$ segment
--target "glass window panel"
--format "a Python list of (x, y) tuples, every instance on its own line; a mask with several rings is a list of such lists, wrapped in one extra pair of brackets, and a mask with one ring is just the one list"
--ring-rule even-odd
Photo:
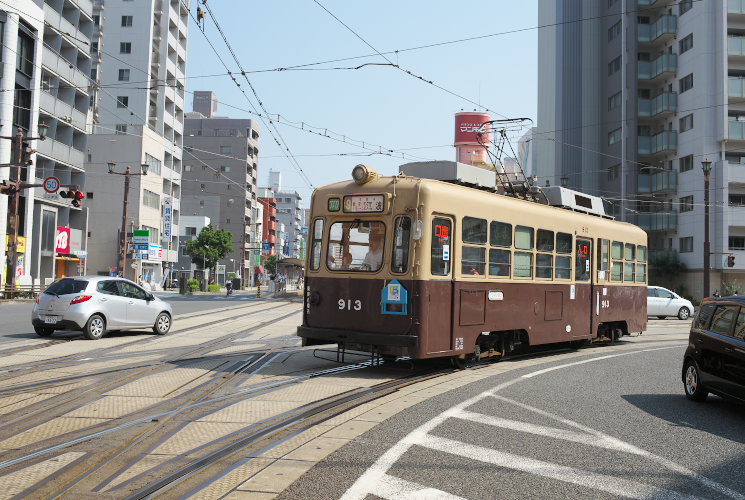
[(581, 239), (577, 239), (575, 244), (576, 248), (575, 263), (575, 279), (578, 281), (588, 281), (590, 277), (591, 259), (591, 243), (589, 240)]
[(635, 245), (631, 244), (626, 244), (625, 247), (625, 260), (629, 261), (630, 260), (635, 260)]
[(403, 216), (397, 218), (394, 227), (394, 233), (393, 252), (391, 264), (391, 271), (398, 273), (402, 273), (406, 272), (408, 268), (409, 252), (411, 236), (411, 228), (412, 226), (410, 217)]
[(634, 275), (635, 267), (634, 263), (625, 263), (624, 266), (624, 281), (627, 282), (633, 282), (634, 280)]
[(515, 231), (515, 247), (519, 249), (528, 250), (532, 250), (534, 246), (534, 232), (533, 228), (524, 226), (516, 226)]
[[(598, 239), (598, 247), (600, 250), (598, 253), (598, 271), (609, 271), (609, 240)], [(604, 279), (608, 279), (607, 275)]]
[(567, 233), (563, 233), (559, 232), (556, 236), (556, 252), (563, 254), (570, 254), (572, 250), (572, 235)]
[(623, 267), (623, 262), (614, 261), (612, 262), (611, 275), (611, 281), (622, 281)]
[(733, 325), (736, 316), (739, 309), (737, 306), (718, 306), (713, 315), (710, 330), (725, 335), (732, 335)]
[(487, 239), (487, 223), (485, 219), (481, 219), (470, 217), (463, 217), (462, 240), (466, 243), (485, 244)]
[(512, 225), (510, 224), (494, 221), (492, 221), (490, 225), (490, 244), (494, 246), (508, 247), (512, 247)]
[(319, 270), (322, 254), (321, 252), (323, 233), (324, 219), (317, 219), (314, 221), (311, 254), (311, 264), (310, 266), (312, 270)]
[(515, 277), (532, 277), (533, 254), (524, 252), (515, 252), (514, 257), (514, 267), (515, 265), (514, 274)]
[(717, 305), (712, 303), (710, 304), (705, 304), (701, 306), (701, 309), (697, 317), (696, 316), (695, 328), (703, 329), (707, 329), (710, 323), (714, 311)]
[(611, 247), (611, 258), (614, 259), (623, 259), (623, 245), (621, 242), (613, 241)]
[(735, 327), (734, 336), (741, 340), (745, 340), (745, 309), (741, 308), (739, 313)]
[(646, 264), (638, 263), (637, 262), (636, 269), (636, 282), (646, 282)]
[(536, 277), (539, 278), (551, 279), (553, 276), (553, 255), (549, 254), (544, 254), (540, 253), (536, 255)]
[(507, 250), (490, 249), (489, 254), (489, 275), (510, 277), (511, 259), (511, 252)]
[(547, 230), (539, 229), (537, 232), (537, 250), (549, 252), (554, 250), (554, 232)]
[(331, 271), (359, 272), (379, 270), (382, 265), (385, 242), (385, 226), (383, 222), (377, 221), (348, 221), (346, 222), (336, 222), (330, 226), (328, 246), (327, 265)]
[(485, 273), (486, 262), (485, 264), (486, 253), (486, 249), (482, 247), (463, 246), (462, 250), (461, 267), (461, 273), (465, 275), (483, 276)]
[(451, 246), (451, 220), (442, 218), (434, 218), (432, 224), (431, 266), (431, 271), (433, 275), (444, 276), (450, 274), (450, 268), (451, 262), (450, 258)]
[(571, 279), (571, 256), (556, 256), (556, 264), (555, 277), (558, 279)]
[(637, 256), (636, 254), (637, 261), (642, 262), (646, 262), (647, 260), (647, 248), (648, 247), (639, 245), (638, 247), (637, 245)]

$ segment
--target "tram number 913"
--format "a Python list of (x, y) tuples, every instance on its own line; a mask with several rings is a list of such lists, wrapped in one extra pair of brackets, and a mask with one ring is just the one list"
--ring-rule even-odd
[(338, 306), (339, 310), (360, 311), (362, 308), (362, 304), (360, 300), (354, 300), (348, 299), (346, 300), (342, 299), (338, 299)]

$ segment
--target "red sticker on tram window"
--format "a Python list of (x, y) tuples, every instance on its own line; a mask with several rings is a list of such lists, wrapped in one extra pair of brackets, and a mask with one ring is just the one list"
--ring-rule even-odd
[(442, 239), (447, 239), (449, 236), (449, 227), (445, 225), (435, 225), (435, 236), (436, 236)]

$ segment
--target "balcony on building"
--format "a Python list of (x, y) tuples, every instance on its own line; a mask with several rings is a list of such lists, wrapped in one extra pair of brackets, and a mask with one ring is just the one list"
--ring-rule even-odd
[(637, 40), (641, 44), (659, 44), (666, 43), (675, 38), (677, 31), (677, 16), (673, 15), (664, 15), (651, 24), (638, 24)]
[(730, 119), (728, 122), (728, 140), (733, 141), (745, 141), (745, 120), (743, 121), (732, 119), (735, 117), (730, 117)]
[(735, 21), (741, 21), (745, 20), (745, 0), (727, 0), (727, 9), (728, 19)]
[(652, 213), (642, 214), (638, 214), (637, 219), (637, 224), (643, 229), (648, 232), (655, 231), (676, 231), (678, 227), (678, 215), (677, 211), (669, 211), (667, 212)]
[[(668, 8), (672, 5), (676, 3), (676, 0), (637, 0), (637, 5), (640, 7), (664, 8)], [(644, 10), (647, 11), (647, 9)]]
[(663, 93), (651, 99), (638, 99), (638, 117), (643, 118), (665, 118), (672, 114), (676, 113), (678, 109), (678, 96), (676, 92), (663, 92)]
[(745, 36), (740, 36), (728, 35), (728, 56), (732, 59), (741, 61), (745, 60)]
[(730, 104), (743, 104), (743, 100), (745, 97), (745, 76), (728, 76), (728, 96)]
[(652, 156), (677, 152), (677, 131), (664, 131), (652, 136), (638, 136), (638, 154), (643, 155)]
[(677, 191), (678, 181), (678, 171), (667, 170), (651, 174), (638, 174), (638, 193), (643, 194), (654, 194), (671, 193)]
[(638, 61), (638, 79), (647, 81), (650, 83), (656, 83), (665, 78), (674, 74), (677, 70), (677, 54), (664, 54), (652, 61)]

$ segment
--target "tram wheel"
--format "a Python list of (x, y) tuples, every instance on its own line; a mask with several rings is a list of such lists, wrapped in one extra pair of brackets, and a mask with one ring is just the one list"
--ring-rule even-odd
[(467, 360), (458, 356), (454, 356), (449, 359), (451, 359), (451, 363), (454, 368), (461, 370), (465, 369), (467, 365)]

